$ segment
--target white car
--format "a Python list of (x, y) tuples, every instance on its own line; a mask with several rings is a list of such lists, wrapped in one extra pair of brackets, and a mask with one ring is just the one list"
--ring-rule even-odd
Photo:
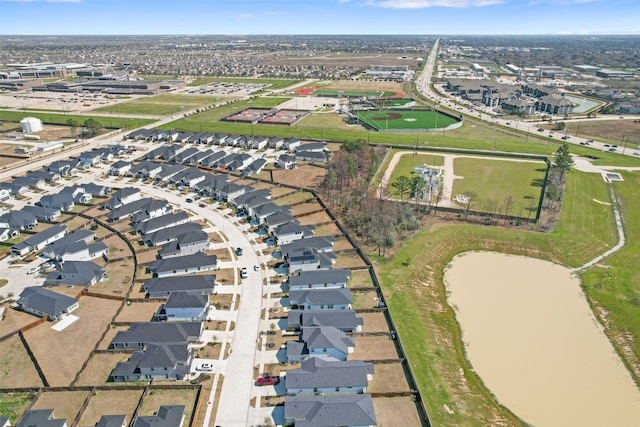
[(241, 268), (240, 277), (243, 279), (247, 278), (248, 274), (248, 271), (246, 267), (242, 267), (244, 268)]
[(196, 370), (201, 371), (211, 371), (213, 370), (213, 366), (211, 364), (207, 363), (203, 363), (203, 364), (197, 367), (196, 366)]
[(37, 273), (39, 270), (39, 268), (37, 267), (31, 267), (27, 270), (27, 274), (29, 275)]

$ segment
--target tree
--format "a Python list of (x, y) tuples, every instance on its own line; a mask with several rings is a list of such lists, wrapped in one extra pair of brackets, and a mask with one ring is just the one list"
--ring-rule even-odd
[(66, 123), (70, 128), (72, 135), (75, 136), (76, 134), (77, 128), (79, 123), (78, 122), (78, 121), (72, 118), (69, 118)]
[(506, 196), (503, 203), (504, 211), (504, 215), (507, 216), (509, 215), (509, 212), (515, 203), (515, 201), (512, 196)]
[(410, 193), (412, 185), (411, 179), (404, 175), (398, 177), (391, 185), (396, 191), (400, 197), (401, 203), (404, 199), (404, 196)]
[(411, 180), (411, 196), (414, 197), (417, 210), (420, 216), (420, 209), (419, 200), (423, 198), (427, 183), (425, 179), (421, 176), (414, 176)]
[(465, 216), (465, 221), (469, 220), (468, 219), (468, 216), (472, 203), (477, 200), (478, 196), (475, 192), (469, 191), (465, 191), (463, 194), (466, 200), (465, 205), (466, 203)]
[(83, 124), (84, 129), (81, 135), (86, 138), (90, 138), (96, 136), (102, 129), (102, 125), (96, 120), (92, 118), (88, 118)]
[(570, 171), (571, 167), (573, 167), (575, 163), (569, 152), (569, 146), (565, 141), (558, 149), (554, 154), (555, 167), (560, 173), (559, 182), (562, 182), (563, 177), (566, 172)]
[(564, 130), (566, 126), (566, 123), (564, 122), (557, 122), (555, 128), (557, 130)]

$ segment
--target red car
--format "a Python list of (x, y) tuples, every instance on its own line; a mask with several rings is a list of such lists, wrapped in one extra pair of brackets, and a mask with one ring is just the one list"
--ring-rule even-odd
[(279, 376), (266, 375), (257, 379), (257, 385), (261, 386), (268, 385), (274, 385), (279, 384), (280, 380)]

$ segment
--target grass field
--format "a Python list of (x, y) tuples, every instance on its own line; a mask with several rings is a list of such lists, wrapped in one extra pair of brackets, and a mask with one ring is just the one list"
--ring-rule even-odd
[(212, 104), (217, 101), (220, 97), (208, 96), (196, 96), (173, 94), (163, 94), (150, 97), (141, 98), (94, 109), (93, 111), (110, 113), (147, 115), (158, 116), (174, 114), (193, 109), (206, 105)]
[(258, 79), (244, 78), (222, 77), (202, 77), (191, 82), (186, 86), (199, 86), (212, 83), (223, 82), (243, 83), (252, 84), (270, 84), (269, 89), (282, 89), (297, 83), (302, 80), (288, 79)]
[[(84, 123), (87, 119), (91, 118), (97, 121), (104, 127), (114, 127), (128, 129), (144, 126), (153, 122), (153, 120), (142, 118), (127, 118), (84, 115), (68, 114), (46, 113), (30, 112), (28, 115), (32, 117), (39, 118), (45, 126), (48, 124), (56, 124), (67, 125), (68, 119), (74, 119), (80, 124)], [(0, 110), (0, 121), (9, 121), (18, 122), (25, 117), (25, 113), (21, 112)]]
[[(418, 153), (417, 155), (407, 154), (402, 155), (399, 161), (396, 165), (390, 177), (389, 185), (395, 181), (400, 176), (406, 176), (410, 178), (414, 175), (415, 166), (420, 166), (426, 164), (430, 166), (442, 166), (444, 163), (444, 157), (434, 154)], [(388, 185), (388, 189), (394, 194), (395, 189)], [(395, 151), (393, 151), (388, 155), (392, 157)]]
[(452, 196), (468, 192), (475, 192), (479, 197), (472, 206), (471, 210), (486, 211), (485, 204), (490, 201), (496, 201), (500, 207), (504, 200), (510, 195), (516, 203), (511, 209), (510, 213), (514, 215), (520, 215), (519, 211), (530, 208), (536, 209), (546, 169), (546, 165), (542, 162), (524, 162), (488, 159), (466, 158), (454, 158), (454, 174), (462, 179), (454, 179)]
[[(585, 200), (597, 199), (608, 202), (606, 185), (599, 176), (572, 172), (568, 177), (569, 183), (561, 218), (556, 232), (549, 234), (455, 223), (442, 223), (431, 220), (413, 239), (402, 247), (389, 259), (376, 258), (377, 268), (387, 302), (433, 425), (448, 426), (523, 425), (516, 417), (498, 404), (473, 371), (465, 359), (459, 330), (453, 310), (447, 305), (445, 288), (442, 281), (443, 269), (455, 254), (471, 250), (489, 250), (537, 257), (569, 266), (579, 266), (616, 242), (611, 209), (602, 211), (602, 205), (595, 203), (584, 204)], [(616, 299), (618, 294), (603, 286), (603, 291)], [(620, 265), (624, 272), (634, 271), (630, 264)], [(444, 405), (454, 409), (453, 414), (446, 412)], [(628, 319), (640, 325), (637, 317)]]
[(14, 425), (19, 417), (29, 405), (33, 397), (32, 393), (0, 393), (0, 416), (9, 416), (11, 425)]
[(382, 100), (374, 102), (374, 105), (378, 106), (379, 108), (392, 107), (401, 107), (413, 102), (415, 102), (415, 100), (408, 98), (402, 98), (400, 99), (396, 99)]
[(320, 96), (335, 97), (341, 95), (347, 97), (384, 97), (395, 96), (396, 92), (368, 90), (353, 90), (345, 89), (347, 90), (327, 89), (319, 89), (311, 93), (315, 96)]
[(356, 112), (357, 117), (360, 121), (377, 130), (431, 129), (445, 128), (457, 122), (455, 119), (447, 115), (431, 111), (411, 110), (376, 110), (378, 111)]

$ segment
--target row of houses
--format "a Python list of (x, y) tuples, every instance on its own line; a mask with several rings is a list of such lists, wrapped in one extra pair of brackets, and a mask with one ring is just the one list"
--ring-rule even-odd
[[(161, 405), (154, 415), (148, 416), (137, 416), (132, 426), (135, 427), (179, 427), (183, 425), (185, 416), (185, 405)], [(15, 427), (68, 427), (67, 420), (63, 418), (56, 418), (53, 409), (31, 409), (26, 411), (18, 421)], [(126, 415), (102, 415), (94, 427), (127, 427), (129, 424), (126, 419)], [(0, 416), (0, 427), (12, 427), (9, 417)]]

